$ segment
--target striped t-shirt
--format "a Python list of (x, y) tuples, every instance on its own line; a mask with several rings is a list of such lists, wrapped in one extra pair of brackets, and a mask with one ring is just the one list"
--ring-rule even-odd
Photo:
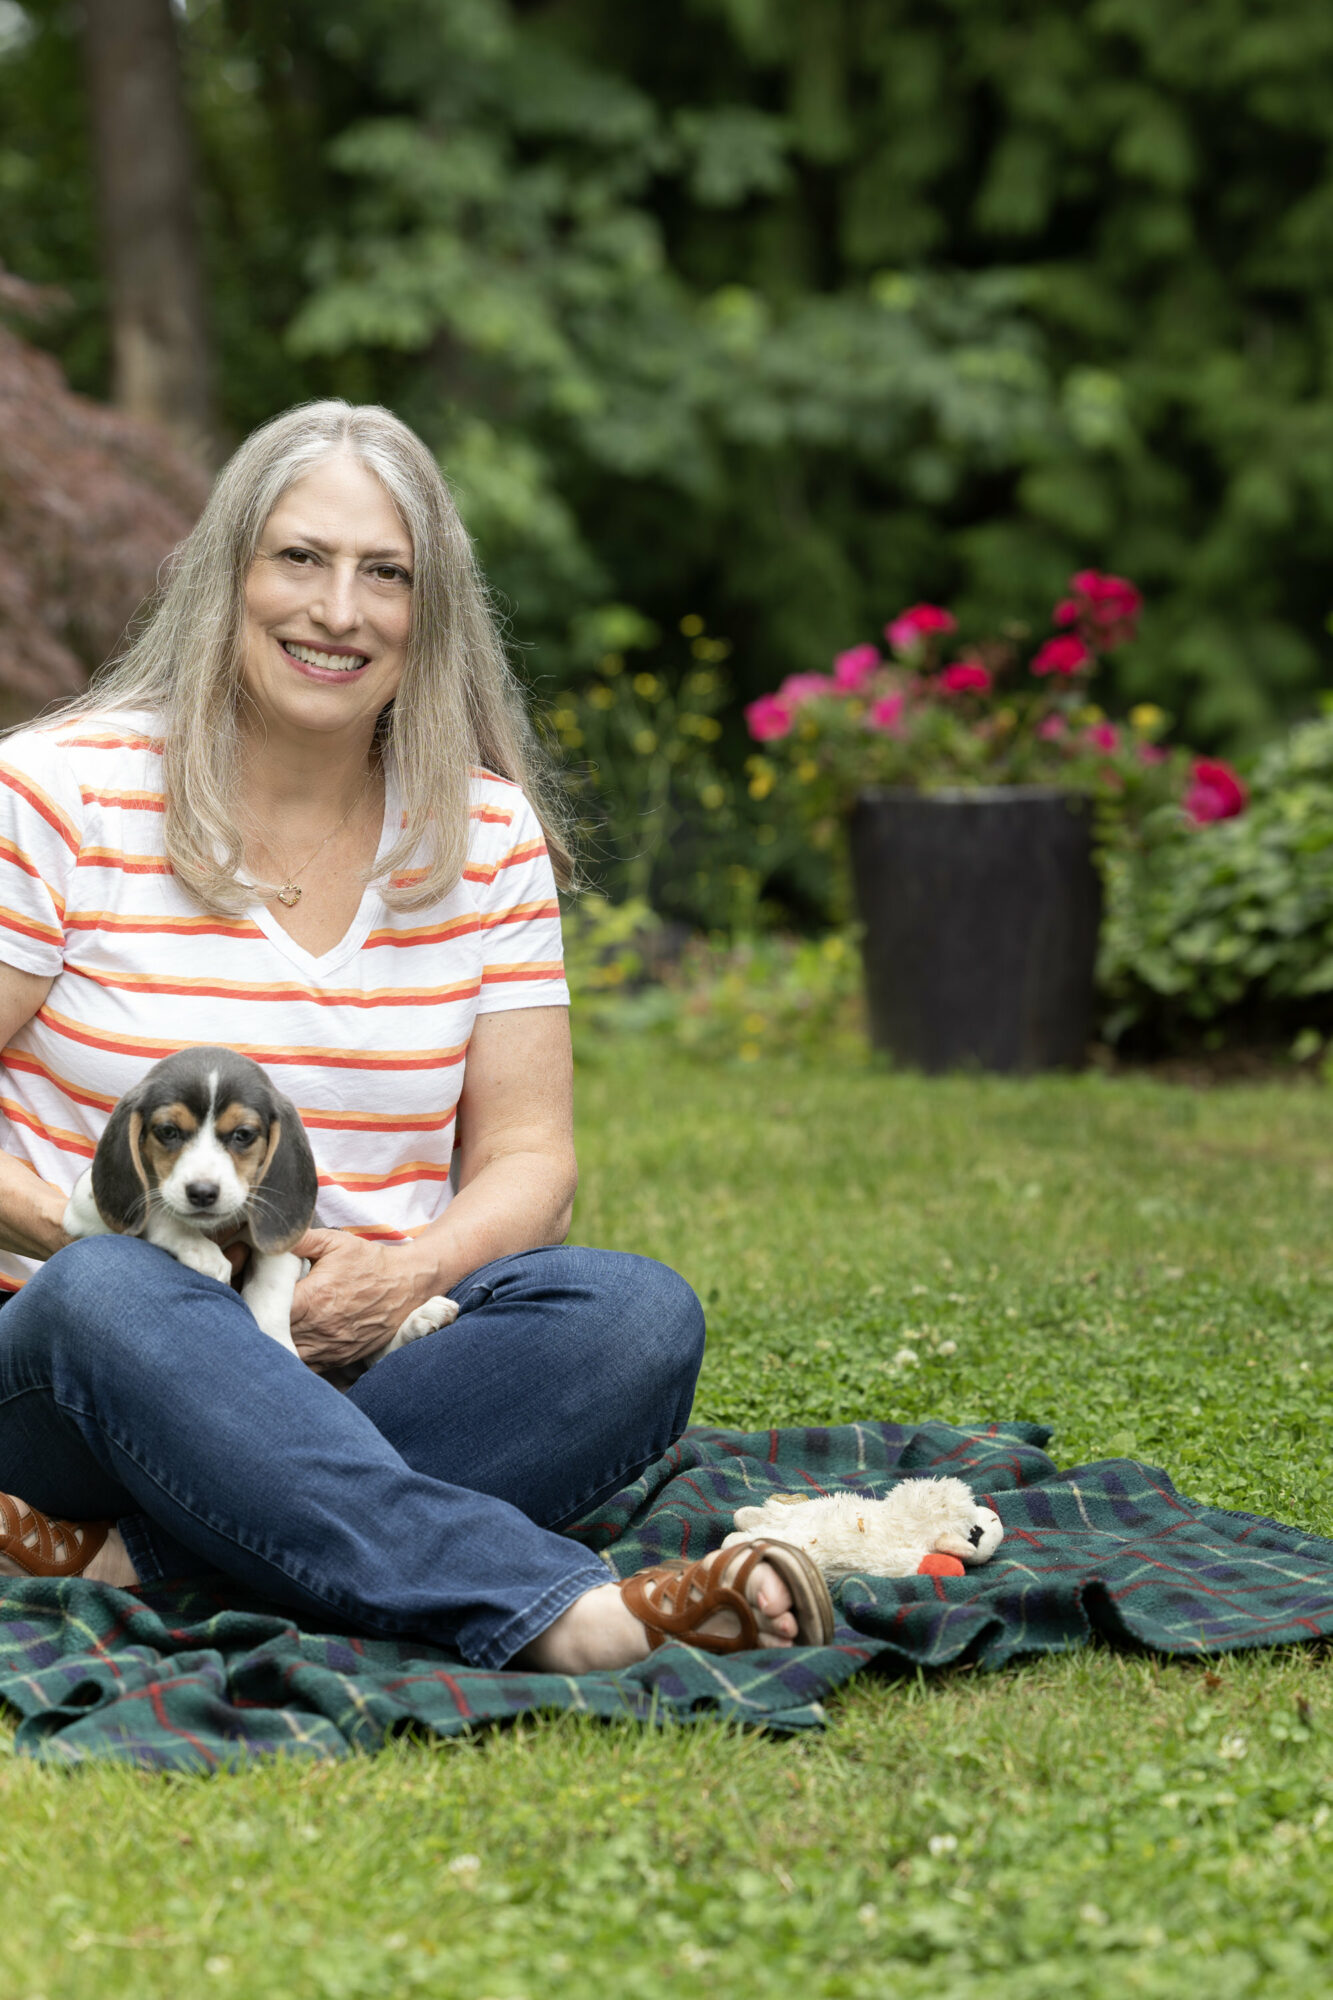
[[(321, 1222), (379, 1240), (403, 1240), (436, 1220), (449, 1200), (455, 1117), (473, 1022), (479, 1012), (567, 1003), (555, 886), (539, 822), (519, 787), (486, 773), (474, 777), (468, 858), (462, 879), (444, 900), (415, 911), (394, 911), (369, 887), (343, 940), (317, 958), (293, 941), (261, 903), (235, 918), (208, 913), (177, 884), (164, 853), (161, 743), (148, 712), (125, 712), (32, 726), (0, 743), (0, 962), (54, 980), (43, 1006), (0, 1054), (0, 1147), (68, 1191), (91, 1158), (112, 1106), (154, 1061), (188, 1044), (226, 1044), (258, 1060), (301, 1113), (319, 1168)], [(0, 1290), (13, 1291), (37, 1267), (31, 1260), (0, 1252)], [(401, 825), (401, 805), (389, 773), (381, 853)]]

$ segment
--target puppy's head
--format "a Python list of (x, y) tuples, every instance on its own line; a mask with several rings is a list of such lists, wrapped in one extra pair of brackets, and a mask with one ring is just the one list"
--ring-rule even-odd
[(260, 1251), (285, 1250), (308, 1228), (317, 1195), (317, 1179), (309, 1144), (294, 1107), (274, 1089), (258, 1064), (223, 1047), (187, 1048), (157, 1064), (116, 1107), (98, 1145), (93, 1165), (93, 1196), (104, 1222), (121, 1233), (140, 1234), (155, 1201), (181, 1222), (212, 1234), (241, 1227)]

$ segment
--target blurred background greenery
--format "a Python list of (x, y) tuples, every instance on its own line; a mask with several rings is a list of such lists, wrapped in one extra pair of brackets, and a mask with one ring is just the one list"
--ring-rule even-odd
[[(213, 457), (278, 408), (326, 392), (388, 403), (421, 431), (455, 483), (513, 641), (584, 795), (593, 879), (691, 925), (740, 934), (770, 905), (807, 927), (842, 916), (827, 865), (763, 809), (739, 708), (790, 671), (819, 669), (916, 598), (949, 604), (973, 630), (1040, 629), (1071, 570), (1088, 565), (1132, 576), (1147, 598), (1141, 640), (1109, 668), (1108, 706), (1152, 699), (1195, 746), (1244, 756), (1309, 709), (1328, 674), (1328, 550), (1333, 529), (1333, 13), (1323, 0), (987, 0), (684, 0), (654, 8), (591, 0), (181, 0), (171, 8), (191, 147), (189, 204), (201, 263)], [(106, 163), (96, 144), (85, 20), (117, 12), (100, 0), (0, 0), (0, 264), (66, 297), (22, 334), (52, 352), (75, 388), (102, 399), (116, 392), (105, 259)]]

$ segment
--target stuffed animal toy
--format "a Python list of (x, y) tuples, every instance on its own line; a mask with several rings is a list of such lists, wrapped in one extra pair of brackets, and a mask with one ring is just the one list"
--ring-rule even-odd
[(999, 1516), (989, 1508), (978, 1505), (970, 1489), (957, 1477), (907, 1479), (881, 1499), (844, 1492), (818, 1496), (771, 1494), (761, 1506), (745, 1506), (734, 1511), (735, 1530), (724, 1539), (724, 1547), (767, 1535), (802, 1548), (831, 1582), (856, 1574), (895, 1577), (917, 1574), (963, 1575), (965, 1566), (989, 1562), (1004, 1535)]

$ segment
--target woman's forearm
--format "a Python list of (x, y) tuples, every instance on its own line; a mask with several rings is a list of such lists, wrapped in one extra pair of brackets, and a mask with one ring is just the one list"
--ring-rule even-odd
[(61, 1226), (68, 1197), (62, 1190), (44, 1181), (28, 1166), (11, 1156), (0, 1154), (0, 1250), (42, 1260), (49, 1257), (69, 1240)]
[(420, 1258), (429, 1294), (449, 1291), (464, 1275), (497, 1258), (564, 1241), (570, 1225), (577, 1174), (572, 1152), (562, 1156), (537, 1151), (501, 1154), (485, 1165), (453, 1199), (442, 1217), (413, 1240), (412, 1251)]

